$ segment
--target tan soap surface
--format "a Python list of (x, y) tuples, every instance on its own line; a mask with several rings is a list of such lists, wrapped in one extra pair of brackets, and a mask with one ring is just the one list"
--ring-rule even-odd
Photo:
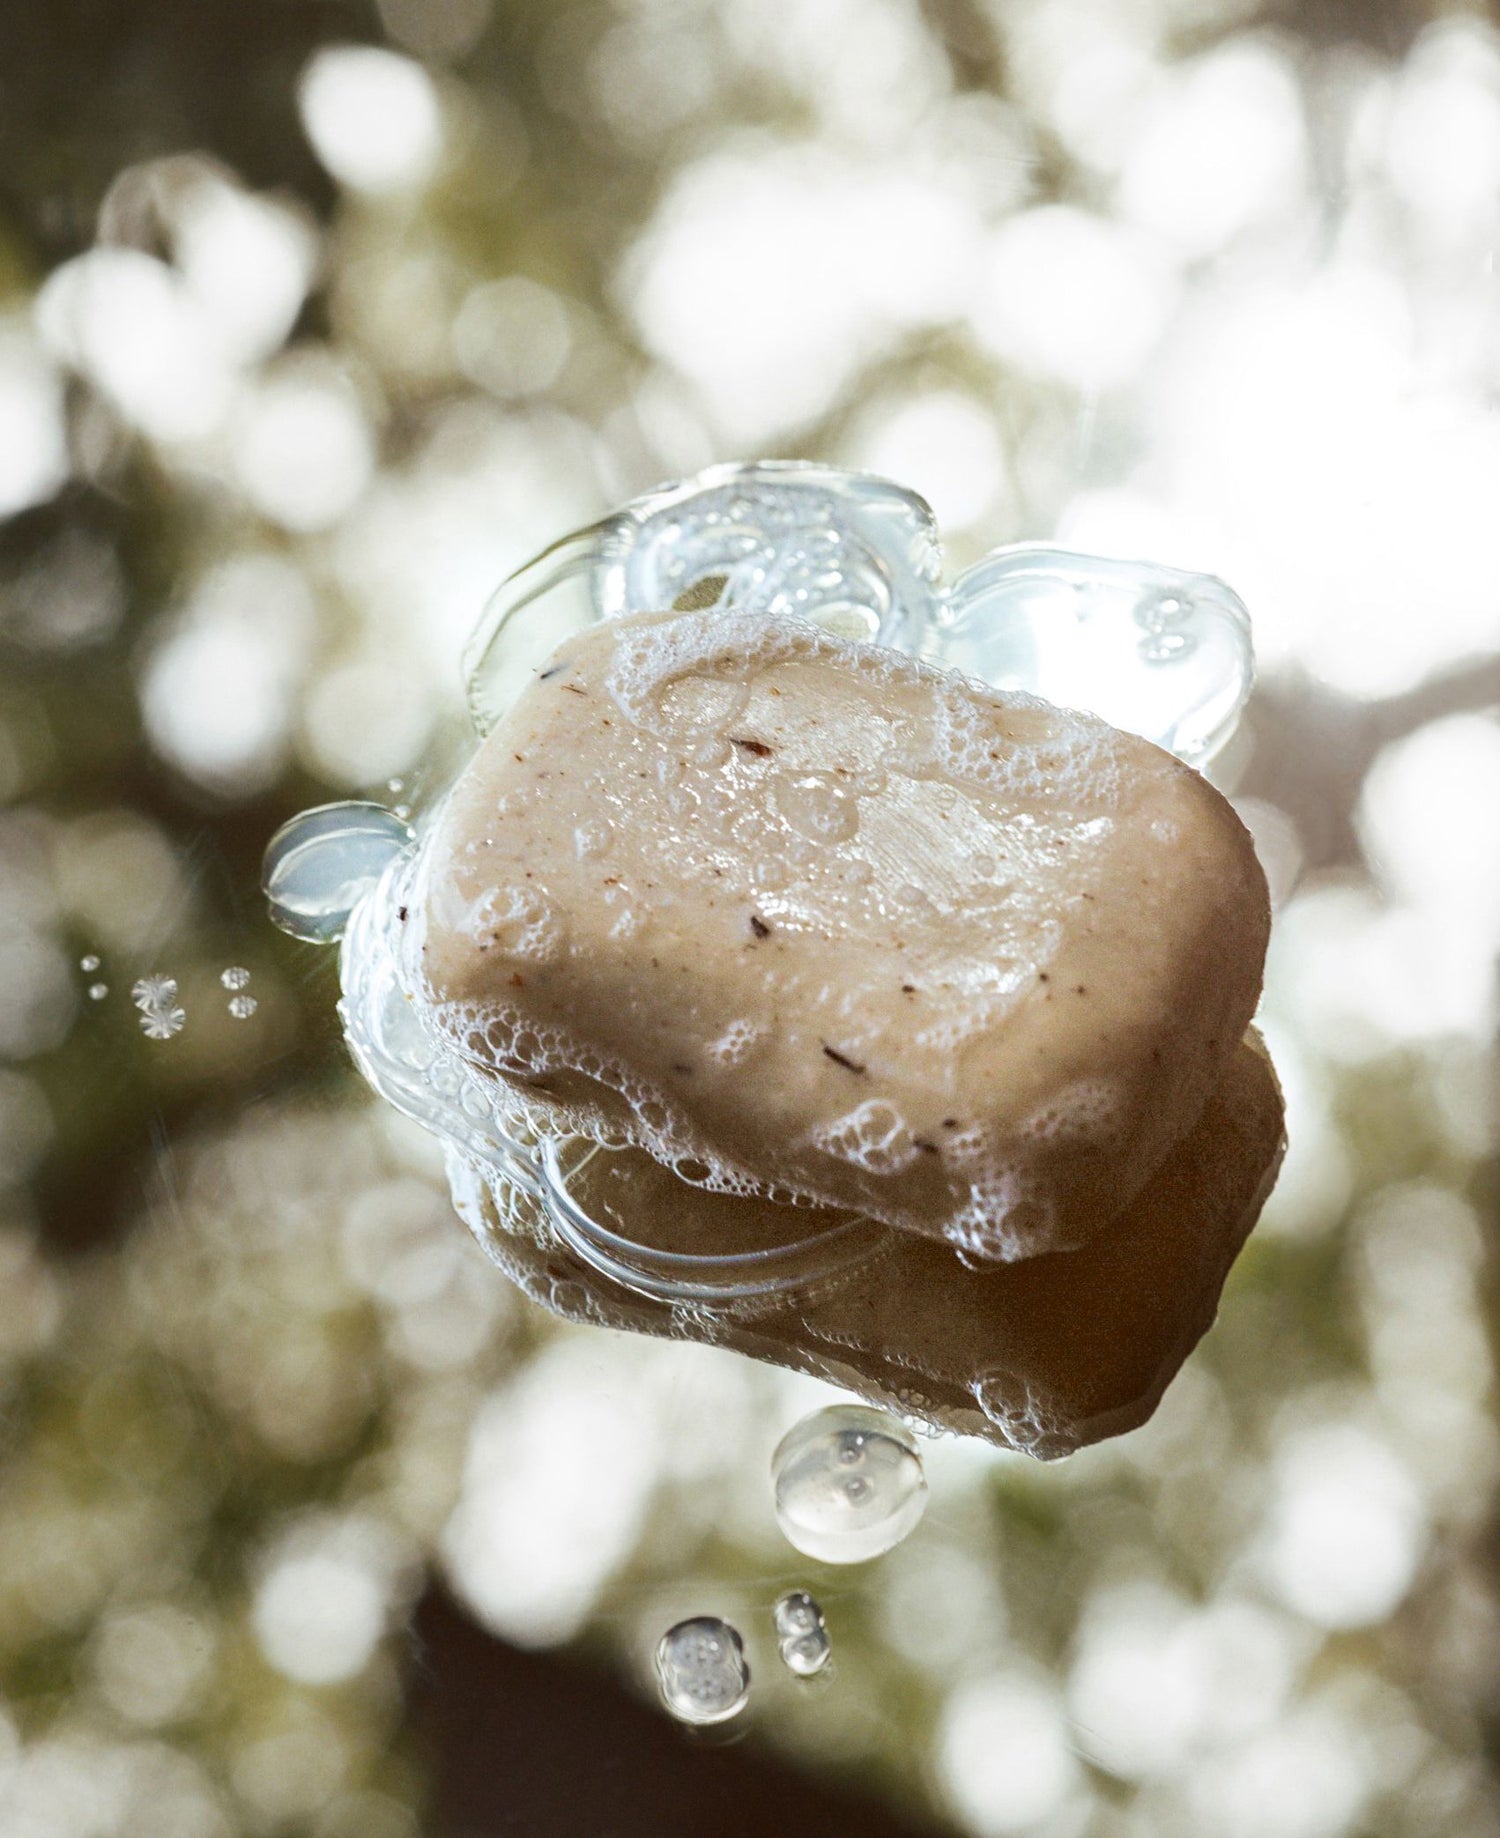
[(639, 615), (596, 626), (564, 643), (484, 743), (449, 799), (428, 853), (422, 966), (436, 1017), (470, 1059), (521, 1080), (565, 1129), (644, 1148), (692, 1181), (846, 1208), (956, 1244), (975, 1258), (1008, 1260), (1080, 1245), (1115, 1216), (1196, 1120), (1234, 1055), (1258, 997), (1269, 919), (1265, 886), (1247, 834), (1219, 794), (1169, 755), (1092, 717), (995, 691), (880, 648), (851, 644), (796, 620), (715, 614)]

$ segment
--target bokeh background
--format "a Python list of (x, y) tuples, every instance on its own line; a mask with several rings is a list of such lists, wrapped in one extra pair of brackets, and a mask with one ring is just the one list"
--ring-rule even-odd
[[(1498, 1832), (1494, 1040), (1500, 890), (1500, 35), (1487, 11), (1401, 0), (387, 0), (6, 2), (0, 26), (0, 1829), (10, 1838), (574, 1838), (691, 1832), (1030, 1833), (1042, 1838), (1485, 1838)], [(256, 895), (262, 842), (296, 808), (349, 793), (420, 805), (462, 743), (457, 652), (495, 582), (546, 541), (653, 483), (725, 457), (811, 456), (888, 472), (931, 498), (958, 566), (995, 542), (1043, 537), (1222, 573), (1255, 615), (1262, 680), (1244, 731), (1215, 769), (1260, 841), (1280, 907), (1264, 1019), (1290, 1100), (1291, 1154), (1213, 1331), (1146, 1429), (1050, 1468), (957, 1442), (930, 1445), (931, 1510), (905, 1547), (848, 1575), (799, 1563), (773, 1528), (765, 1466), (778, 1432), (822, 1393), (723, 1353), (559, 1329), (510, 1292), (453, 1220), (432, 1145), (369, 1099), (341, 1054), (330, 958), (271, 932)], [(652, 1707), (647, 1657), (669, 1620), (709, 1609), (739, 1621), (758, 1675), (750, 1734), (728, 1749), (690, 1743)], [(836, 1676), (809, 1689), (778, 1673), (767, 1608), (794, 1582), (821, 1590), (836, 1645)], [(143, 1038), (128, 989), (149, 973), (176, 978), (187, 1023), (169, 1042)], [(254, 1014), (232, 1017), (220, 971), (247, 968)]]

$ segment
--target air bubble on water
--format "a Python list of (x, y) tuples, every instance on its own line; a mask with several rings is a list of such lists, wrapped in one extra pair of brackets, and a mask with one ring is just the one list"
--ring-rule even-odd
[(244, 989), (250, 981), (250, 971), (245, 966), (230, 966), (221, 971), (219, 981), (226, 990), (235, 991)]
[(247, 1019), (256, 1012), (258, 1005), (256, 997), (248, 994), (235, 994), (227, 1004), (229, 1014), (234, 1018), (240, 1020)]
[(859, 821), (857, 800), (852, 794), (822, 774), (812, 773), (778, 777), (771, 785), (769, 801), (772, 808), (787, 826), (805, 840), (821, 844), (847, 840), (856, 833)]
[(186, 1012), (181, 1006), (167, 1003), (141, 1006), (140, 1025), (142, 1032), (150, 1039), (162, 1041), (170, 1039), (180, 1033), (186, 1021)]
[(172, 1004), (178, 995), (178, 985), (175, 979), (164, 975), (154, 974), (137, 980), (133, 985), (131, 991), (132, 1000), (138, 1008), (144, 1011), (154, 1008)]
[(404, 822), (409, 821), (412, 814), (412, 808), (409, 804), (399, 803), (392, 807), (392, 815)]
[(387, 791), (393, 795), (398, 795), (405, 790), (405, 781), (399, 777), (392, 777), (387, 782)]
[(657, 1644), (655, 1659), (662, 1697), (668, 1709), (681, 1721), (696, 1725), (711, 1725), (727, 1721), (741, 1711), (749, 1698), (750, 1672), (740, 1635), (732, 1626), (716, 1617), (703, 1616), (686, 1620), (671, 1627)]
[(897, 1418), (867, 1406), (835, 1405), (800, 1420), (781, 1441), (772, 1459), (776, 1518), (789, 1542), (805, 1555), (833, 1564), (864, 1562), (891, 1549), (914, 1529), (926, 1507), (927, 1486), (915, 1438)]
[(101, 966), (101, 958), (95, 954), (89, 954), (82, 957), (79, 961), (79, 969), (85, 973), (97, 972)]
[(831, 1655), (831, 1645), (822, 1611), (816, 1600), (806, 1591), (793, 1591), (782, 1597), (775, 1605), (773, 1613), (781, 1657), (789, 1669), (801, 1677), (810, 1677), (823, 1669)]
[(1138, 647), (1140, 655), (1149, 663), (1163, 663), (1179, 660), (1187, 656), (1195, 649), (1197, 641), (1191, 633), (1164, 631), (1143, 636)]
[(411, 828), (394, 812), (369, 802), (347, 801), (305, 811), (284, 824), (268, 842), (262, 865), (262, 885), (273, 922), (293, 936), (308, 942), (332, 943), (342, 936), (354, 907), (412, 840)]
[(90, 985), (87, 992), (90, 999), (97, 1002), (106, 998), (109, 992), (108, 985), (100, 982)]

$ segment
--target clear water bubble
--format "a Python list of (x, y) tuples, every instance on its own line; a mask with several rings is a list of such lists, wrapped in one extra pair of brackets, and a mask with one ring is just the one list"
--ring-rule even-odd
[(95, 954), (88, 954), (79, 959), (79, 969), (85, 973), (97, 972), (101, 966), (101, 958)]
[(186, 1021), (186, 1011), (182, 1006), (165, 1002), (142, 1007), (139, 1024), (143, 1033), (150, 1039), (164, 1041), (172, 1038), (182, 1031)]
[(379, 805), (361, 801), (345, 801), (302, 812), (281, 827), (268, 842), (262, 865), (262, 886), (273, 922), (291, 935), (306, 942), (333, 943), (342, 936), (354, 908), (394, 858), (405, 850), (413, 838), (410, 828), (399, 816)]
[(226, 990), (235, 991), (244, 989), (250, 981), (250, 971), (245, 966), (230, 966), (221, 971), (219, 981)]
[(248, 994), (235, 994), (227, 1004), (229, 1015), (238, 1020), (248, 1019), (256, 1012), (258, 1005), (257, 998)]
[(866, 1406), (834, 1405), (800, 1420), (783, 1438), (772, 1459), (776, 1517), (786, 1538), (802, 1554), (833, 1564), (862, 1563), (891, 1549), (913, 1530), (926, 1508), (927, 1487), (917, 1443), (906, 1426), (889, 1414)]
[(743, 1709), (748, 1699), (752, 1677), (738, 1630), (717, 1617), (703, 1616), (685, 1620), (668, 1629), (657, 1645), (655, 1659), (662, 1697), (669, 1710), (684, 1723), (710, 1725), (727, 1721)]
[(109, 992), (108, 984), (101, 982), (90, 985), (87, 992), (90, 999), (97, 1002), (106, 998)]
[(781, 1657), (788, 1668), (800, 1677), (810, 1677), (823, 1669), (831, 1655), (831, 1646), (823, 1613), (817, 1601), (806, 1591), (795, 1591), (782, 1596), (775, 1605), (773, 1613)]
[(178, 995), (178, 984), (174, 978), (159, 974), (154, 974), (137, 980), (132, 986), (131, 992), (132, 1000), (137, 1007), (144, 1010), (173, 1003)]
[(847, 840), (857, 832), (859, 818), (857, 798), (827, 776), (819, 773), (779, 776), (770, 786), (769, 801), (773, 810), (799, 837), (820, 845)]

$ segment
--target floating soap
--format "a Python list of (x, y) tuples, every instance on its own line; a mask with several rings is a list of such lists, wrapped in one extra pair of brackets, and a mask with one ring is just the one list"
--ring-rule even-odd
[(1096, 718), (981, 684), (791, 618), (723, 613), (622, 616), (573, 636), (548, 658), (478, 750), (447, 802), (425, 855), (419, 980), (435, 1023), (471, 1066), (518, 1085), (550, 1129), (636, 1150), (708, 1193), (841, 1209), (947, 1244), (984, 1266), (1079, 1249), (1105, 1229), (1192, 1131), (1231, 1068), (1258, 996), (1269, 922), (1265, 885), (1248, 834), (1220, 794), (1171, 755)]

